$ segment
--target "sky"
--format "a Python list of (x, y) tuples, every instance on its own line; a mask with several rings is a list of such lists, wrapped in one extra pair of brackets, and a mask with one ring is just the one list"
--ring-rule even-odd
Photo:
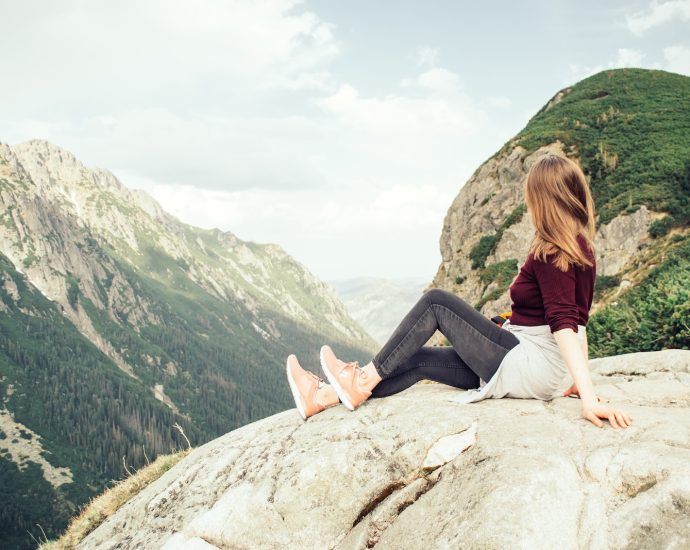
[(86, 166), (110, 169), (127, 187), (145, 189), (169, 212), (188, 224), (231, 231), (243, 240), (278, 244), (319, 278), (330, 280), (361, 276), (433, 278), (441, 261), (438, 243), (446, 211), (464, 183), (481, 164), (497, 152), (557, 91), (603, 69), (623, 67), (655, 68), (690, 75), (690, 0), (652, 1), (555, 0), (512, 2), (311, 0), (230, 0), (0, 1), (0, 141), (13, 145), (34, 138), (46, 139), (73, 152)]

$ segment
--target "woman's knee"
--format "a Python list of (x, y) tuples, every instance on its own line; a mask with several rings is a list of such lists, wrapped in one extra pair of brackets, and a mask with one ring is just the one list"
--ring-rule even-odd
[(427, 290), (424, 293), (425, 298), (431, 303), (448, 305), (449, 300), (456, 300), (460, 298), (453, 293), (441, 288), (435, 287)]

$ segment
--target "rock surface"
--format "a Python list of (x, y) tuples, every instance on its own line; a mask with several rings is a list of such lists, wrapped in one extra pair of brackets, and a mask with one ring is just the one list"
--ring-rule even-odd
[(338, 405), (304, 421), (293, 408), (232, 431), (198, 448), (128, 502), (83, 540), (79, 548), (316, 548), (554, 548), (688, 548), (690, 540), (690, 350), (667, 350), (659, 352), (636, 353), (589, 361), (597, 392), (633, 416), (635, 424), (626, 429), (598, 428), (580, 417), (580, 400), (562, 397), (549, 402), (505, 398), (464, 405), (455, 400), (461, 390), (444, 385), (420, 383), (392, 397), (368, 400), (353, 413)]

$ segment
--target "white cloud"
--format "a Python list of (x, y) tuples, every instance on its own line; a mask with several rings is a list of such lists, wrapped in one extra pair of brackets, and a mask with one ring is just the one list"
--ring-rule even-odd
[(13, 86), (3, 86), (2, 99), (12, 103), (14, 108), (52, 113), (83, 113), (101, 109), (115, 111), (151, 103), (173, 109), (198, 105), (199, 96), (204, 98), (204, 108), (245, 109), (253, 105), (242, 92), (250, 88), (261, 94), (274, 89), (324, 85), (323, 67), (339, 53), (339, 46), (334, 35), (334, 26), (301, 7), (299, 0), (200, 0), (196, 2), (139, 1), (127, 0), (115, 3), (88, 3), (67, 0), (37, 9), (30, 3), (12, 3), (12, 9), (4, 9), (0, 24), (0, 47), (13, 55), (2, 56), (3, 73), (13, 75)]
[[(491, 107), (496, 108), (503, 110), (511, 109), (513, 106), (513, 102), (510, 98), (503, 96), (494, 96), (490, 97), (487, 97), (484, 101), (485, 104)], [(533, 115), (529, 115), (520, 119), (522, 120), (527, 120)]]
[(118, 170), (117, 176), (130, 186), (146, 190), (170, 213), (199, 227), (228, 229), (239, 234), (257, 234), (268, 221), (271, 234), (280, 235), (315, 230), (341, 236), (351, 233), (431, 227), (435, 229), (453, 197), (450, 191), (442, 191), (432, 184), (414, 185), (395, 185), (378, 191), (364, 188), (346, 189), (327, 189), (304, 191), (255, 189), (229, 192), (176, 184), (162, 184)]
[(143, 186), (163, 207), (167, 211), (188, 223), (205, 228), (220, 228), (242, 234), (254, 234), (257, 226), (267, 222), (271, 223), (272, 230), (279, 234), (276, 230), (281, 221), (291, 223), (303, 220), (295, 215), (300, 211), (290, 207), (290, 202), (295, 200), (294, 195), (299, 193), (275, 190), (250, 189), (230, 192), (203, 188), (187, 185), (154, 183)]
[(287, 187), (306, 188), (326, 184), (325, 163), (314, 154), (312, 142), (324, 138), (329, 129), (319, 122), (300, 116), (279, 116), (269, 117), (175, 112), (164, 108), (130, 109), (107, 116), (90, 117), (66, 130), (63, 126), (52, 136), (44, 136), (61, 143), (57, 136), (69, 136), (68, 141), (80, 142), (79, 156), (83, 158), (98, 158), (101, 166), (125, 166), (131, 172), (162, 181), (172, 181), (218, 189), (275, 188)]
[(653, 0), (647, 9), (638, 11), (626, 16), (626, 24), (628, 29), (635, 35), (640, 36), (651, 28), (659, 26), (675, 20), (682, 21), (686, 21), (690, 20), (690, 0), (675, 0), (663, 2)]
[[(41, 136), (69, 148), (82, 158), (103, 167), (127, 167), (129, 172), (160, 181), (182, 183), (212, 189), (293, 189), (360, 184), (382, 186), (432, 183), (447, 187), (470, 168), (472, 154), (493, 138), (487, 131), (488, 116), (481, 104), (462, 92), (459, 76), (443, 67), (423, 67), (398, 94), (366, 95), (330, 71), (330, 63), (340, 50), (334, 27), (292, 0), (267, 0), (262, 2), (205, 0), (202, 5), (157, 1), (107, 4), (99, 9), (80, 9), (78, 4), (67, 2), (35, 14), (29, 27), (17, 24), (30, 16), (22, 3), (0, 25), (0, 41), (17, 54), (2, 58), (4, 73), (14, 74), (17, 85), (0, 88), (0, 112), (7, 132), (17, 141)], [(419, 49), (419, 60), (428, 65), (435, 64), (438, 52), (428, 47)], [(18, 50), (10, 44), (21, 43), (33, 46)]]
[(652, 63), (645, 63), (646, 55), (637, 50), (628, 49), (622, 48), (618, 50), (616, 58), (605, 65), (601, 64), (594, 66), (582, 66), (575, 64), (569, 64), (570, 73), (564, 82), (568, 84), (571, 84), (606, 69), (629, 67), (643, 67), (653, 69), (665, 70), (682, 74), (690, 75), (690, 48), (683, 45), (676, 45), (663, 48), (663, 62), (656, 61)]
[(436, 67), (428, 70), (417, 77), (414, 82), (417, 86), (439, 93), (454, 93), (459, 91), (461, 87), (460, 79), (458, 75), (446, 69), (440, 67)]
[(641, 51), (632, 49), (620, 48), (617, 53), (617, 58), (609, 65), (615, 67), (638, 67), (640, 66), (645, 55)]
[[(350, 85), (344, 85), (334, 94), (317, 101), (325, 111), (338, 115), (345, 124), (362, 128), (369, 128), (377, 132), (387, 132), (405, 130), (418, 137), (420, 132), (425, 133), (456, 134), (457, 138), (466, 139), (477, 132), (488, 120), (487, 114), (481, 110), (473, 99), (462, 92), (458, 75), (444, 68), (434, 67), (412, 78), (404, 79), (401, 84), (405, 88), (410, 89), (411, 95), (390, 94), (383, 97), (362, 97), (356, 89)], [(421, 96), (415, 92), (422, 92)]]
[(666, 63), (665, 68), (670, 71), (690, 76), (690, 48), (681, 45), (665, 47), (663, 51), (665, 61)]
[(430, 184), (416, 185), (395, 185), (385, 189), (372, 196), (366, 192), (361, 202), (343, 201), (336, 197), (325, 200), (322, 204), (319, 214), (319, 226), (332, 231), (371, 231), (375, 229), (394, 230), (424, 227), (436, 229), (453, 197), (447, 192), (443, 193), (436, 186)]

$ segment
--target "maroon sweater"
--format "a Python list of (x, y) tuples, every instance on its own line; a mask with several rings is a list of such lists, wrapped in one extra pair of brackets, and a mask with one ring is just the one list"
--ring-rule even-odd
[[(596, 271), (596, 263), (591, 267), (584, 268), (570, 264), (569, 271), (563, 272), (551, 263), (554, 255), (548, 255), (545, 262), (535, 260), (531, 253), (527, 259), (509, 288), (509, 294), (512, 301), (511, 308), (510, 324), (531, 326), (548, 324), (552, 332), (569, 327), (578, 332), (578, 324), (586, 326), (592, 301)], [(595, 263), (595, 258), (588, 249), (583, 236), (577, 235), (578, 242), (588, 258)]]

